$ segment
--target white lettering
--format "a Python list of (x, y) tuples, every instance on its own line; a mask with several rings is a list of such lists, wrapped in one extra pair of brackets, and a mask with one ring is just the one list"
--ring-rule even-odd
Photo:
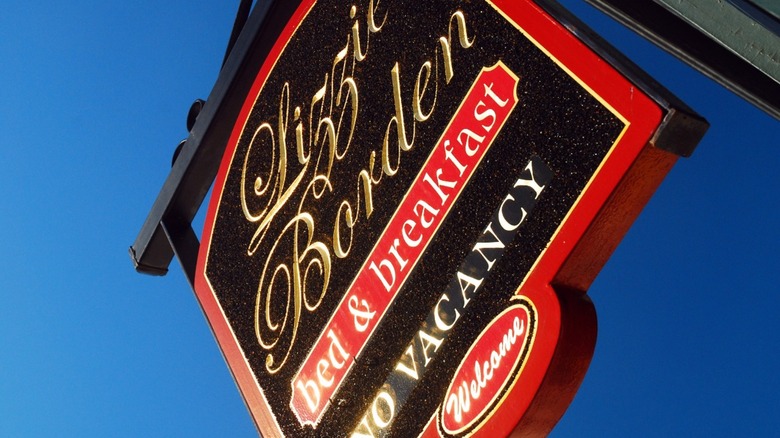
[(474, 378), (469, 381), (463, 381), (457, 386), (453, 385), (446, 402), (446, 413), (452, 415), (456, 422), (461, 422), (463, 413), (468, 413), (471, 407), (471, 401), (478, 400), (482, 391), (492, 379), (495, 371), (500, 367), (503, 359), (507, 356), (519, 337), (523, 336), (525, 332), (525, 323), (519, 317), (515, 317), (512, 326), (500, 340), (497, 346), (490, 353), (488, 361), (483, 361), (481, 365), (479, 361), (474, 361)]

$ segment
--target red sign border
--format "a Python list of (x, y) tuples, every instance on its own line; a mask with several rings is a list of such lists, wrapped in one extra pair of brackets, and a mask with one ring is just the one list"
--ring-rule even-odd
[[(584, 301), (573, 305), (589, 307), (589, 302), (583, 294), (652, 193), (677, 159), (676, 155), (651, 147), (650, 142), (664, 115), (660, 107), (531, 0), (484, 0), (517, 24), (514, 26), (624, 121), (630, 119), (627, 128), (589, 184), (518, 291), (534, 287), (575, 290), (582, 296), (571, 296), (565, 300)], [(210, 201), (202, 238), (205, 245), (198, 258), (195, 292), (258, 429), (266, 436), (281, 436), (280, 428), (245, 358), (205, 275), (206, 258), (226, 176), (241, 132), (256, 98), (286, 45), (313, 6), (316, 0), (304, 0), (279, 36), (261, 69), (242, 108), (221, 164)], [(519, 404), (528, 405), (527, 414), (521, 424), (510, 424), (497, 418), (487, 422), (491, 430), (509, 432), (527, 426), (523, 433), (549, 432), (573, 398), (576, 388), (570, 389), (567, 397), (549, 397), (549, 389), (571, 379), (571, 374), (556, 379), (563, 353), (578, 348), (575, 342), (566, 342), (564, 325), (567, 303), (549, 303), (560, 311), (549, 321), (562, 330), (550, 332), (540, 328), (536, 335), (548, 339), (536, 339), (535, 354), (546, 358), (547, 367), (534, 367), (542, 374), (528, 377), (539, 382), (540, 389), (531, 399)], [(530, 421), (534, 414), (545, 410), (560, 412), (553, 420)], [(577, 336), (595, 340), (595, 314), (592, 333), (582, 333)], [(515, 403), (517, 396), (510, 394), (506, 401)], [(549, 350), (539, 355), (545, 344)], [(626, 209), (617, 212), (616, 206)]]

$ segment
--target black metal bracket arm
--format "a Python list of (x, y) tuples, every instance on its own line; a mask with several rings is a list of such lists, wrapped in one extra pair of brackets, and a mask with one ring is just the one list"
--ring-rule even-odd
[(237, 26), (246, 22), (237, 37), (235, 27), (228, 49), (228, 54), (215, 85), (192, 126), (188, 137), (176, 156), (171, 170), (138, 235), (129, 252), (137, 272), (154, 275), (165, 275), (173, 256), (177, 255), (191, 284), (193, 283), (199, 243), (191, 223), (201, 206), (215, 177), (235, 120), (254, 80), (254, 74), (270, 50), (274, 41), (273, 35), (284, 21), (273, 19), (278, 2), (271, 0), (259, 0), (251, 10), (250, 18), (242, 20), (241, 15), (249, 12), (251, 1), (242, 0), (236, 22)]
[[(645, 1), (629, 0), (584, 0), (614, 19), (690, 65), (775, 118), (780, 119), (780, 79), (777, 75), (777, 62), (774, 69), (767, 70), (750, 62), (749, 56), (735, 52), (727, 46), (728, 41), (708, 34), (684, 19), (669, 8), (660, 4), (660, 0)], [(780, 25), (775, 16), (768, 15), (744, 0), (730, 0), (735, 8), (730, 15), (717, 15), (721, 12), (703, 10), (708, 17), (728, 23), (735, 19), (752, 20), (752, 30), (764, 39), (752, 43), (757, 47), (777, 39), (780, 35)]]

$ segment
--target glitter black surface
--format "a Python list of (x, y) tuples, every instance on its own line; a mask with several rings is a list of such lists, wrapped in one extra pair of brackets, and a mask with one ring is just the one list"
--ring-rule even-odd
[[(353, 75), (359, 98), (354, 136), (342, 159), (334, 160), (328, 186), (319, 199), (302, 193), (314, 174), (312, 165), (304, 172), (303, 181), (267, 228), (266, 236), (252, 257), (247, 253), (259, 224), (246, 220), (241, 201), (242, 167), (255, 131), (275, 133), (275, 144), (256, 142), (248, 156), (246, 192), (251, 194), (255, 177), (278, 183), (280, 98), (289, 89), (289, 105), (281, 114), (287, 121), (286, 189), (302, 171), (295, 149), (295, 107), (300, 107), (304, 138), (314, 134), (320, 107), (315, 108), (315, 123), (310, 118), (312, 97), (331, 80), (335, 56), (350, 43), (354, 19), (349, 18), (351, 4), (338, 0), (321, 0), (313, 7), (277, 63), (253, 109), (235, 153), (214, 226), (206, 274), (279, 424), (287, 436), (316, 436), (326, 429), (329, 436), (342, 436), (351, 431), (409, 341), (413, 337), (518, 175), (532, 156), (539, 156), (555, 173), (534, 210), (483, 287), (484, 291), (437, 354), (438, 359), (392, 427), (394, 436), (415, 436), (435, 411), (461, 358), (482, 328), (499, 313), (536, 260), (625, 126), (621, 121), (491, 7), (482, 1), (382, 1), (377, 5), (378, 23), (387, 14), (381, 31), (370, 35), (365, 59), (355, 64)], [(520, 78), (518, 89), (519, 103), (410, 276), (316, 430), (300, 426), (290, 409), (291, 381), (312, 346), (480, 71), (500, 61)], [(263, 349), (256, 338), (255, 321), (258, 287), (267, 261), (269, 276), (281, 262), (292, 266), (294, 238), (286, 228), (301, 207), (312, 219), (313, 233), (301, 232), (301, 238), (310, 238), (331, 249), (332, 265), (328, 286), (316, 310), (310, 311), (303, 305), (293, 340), (294, 295), (287, 295), (284, 271), (276, 277), (278, 290), (270, 299), (270, 321), (279, 323), (280, 338), (274, 348)], [(373, 188), (373, 213), (367, 218), (358, 173), (369, 169), (371, 153), (381, 154), (383, 137), (394, 110), (391, 71), (398, 64), (407, 127), (411, 130), (413, 117), (411, 103), (418, 71), (429, 60), (434, 67), (430, 81), (436, 81), (437, 93), (431, 116), (426, 122), (416, 122), (413, 149), (401, 153), (397, 174), (384, 176)], [(451, 15), (462, 10), (474, 46), (462, 49), (453, 30), (452, 47), (453, 78), (447, 84), (443, 77), (439, 37), (446, 36)], [(357, 217), (349, 256), (340, 259), (333, 254), (333, 228), (340, 204), (346, 200), (352, 204)], [(323, 279), (315, 265), (307, 277), (309, 305), (318, 300)], [(265, 369), (270, 353), (277, 364), (291, 345), (289, 356), (281, 370), (272, 374)], [(356, 2), (361, 34), (365, 38), (367, 1)], [(313, 158), (322, 153), (319, 169), (326, 168), (327, 153), (318, 142)], [(263, 198), (250, 196), (249, 210), (262, 211)], [(333, 93), (328, 85), (325, 96), (327, 114)], [(352, 113), (347, 109), (342, 127), (348, 125)], [(374, 174), (379, 175), (382, 161), (377, 158)], [(336, 116), (342, 111), (333, 99)], [(267, 295), (258, 303), (263, 309)]]

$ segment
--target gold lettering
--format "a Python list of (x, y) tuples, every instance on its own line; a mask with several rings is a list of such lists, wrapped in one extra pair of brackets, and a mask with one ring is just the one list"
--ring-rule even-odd
[[(277, 373), (284, 365), (296, 340), (303, 308), (310, 312), (314, 311), (318, 308), (327, 292), (331, 270), (331, 255), (325, 244), (319, 241), (314, 241), (315, 225), (312, 215), (302, 211), (306, 196), (323, 177), (316, 177), (307, 187), (296, 216), (288, 222), (268, 252), (258, 287), (255, 305), (255, 335), (260, 345), (266, 350), (276, 350), (281, 339), (286, 340), (280, 354), (269, 353), (266, 358), (266, 370), (272, 374)], [(284, 255), (284, 251), (277, 252), (282, 244), (288, 242), (292, 234), (292, 256)], [(318, 287), (309, 285), (315, 278), (319, 278)], [(319, 292), (313, 297), (309, 296), (310, 288)], [(284, 309), (280, 316), (279, 307)], [(283, 294), (279, 297), (275, 296), (279, 292)], [(330, 187), (326, 180), (325, 185)]]
[[(330, 174), (332, 169), (335, 156), (335, 152), (337, 147), (336, 142), (336, 136), (335, 127), (332, 121), (329, 117), (324, 117), (319, 123), (317, 131), (317, 138), (319, 139), (321, 130), (324, 126), (324, 131), (322, 141), (322, 146), (320, 149), (316, 163), (314, 167), (315, 177), (313, 181), (318, 181), (317, 177), (325, 177), (318, 180), (329, 183)], [(313, 193), (316, 199), (320, 199), (325, 191), (326, 185), (322, 184), (319, 189), (315, 188)], [(320, 172), (320, 165), (323, 155), (327, 149), (326, 155), (327, 165), (324, 172)], [(327, 141), (327, 147), (323, 144)]]
[[(326, 74), (323, 86), (315, 93), (310, 102), (309, 123), (309, 148), (311, 148), (316, 139), (316, 135), (313, 139), (314, 131), (313, 127), (314, 125), (314, 120), (320, 120), (323, 114), (325, 104), (324, 99), (328, 89), (328, 74)], [(315, 108), (319, 103), (319, 112), (315, 118)]]
[[(333, 235), (333, 243), (334, 253), (337, 257), (342, 259), (347, 257), (351, 249), (353, 234), (353, 228), (356, 221), (353, 220), (353, 215), (351, 206), (347, 201), (343, 201), (340, 206), (336, 214)], [(348, 244), (346, 249), (343, 248), (341, 240), (341, 224), (342, 210), (344, 215), (346, 224), (349, 231), (349, 235)]]
[[(407, 137), (403, 109), (400, 80), (399, 65), (400, 64), (396, 63), (391, 70), (391, 74), (395, 114), (388, 123), (384, 138), (383, 147), (383, 169), (388, 176), (393, 176), (397, 172), (400, 165), (400, 159), (401, 151), (409, 151), (413, 147), (416, 127), (414, 121), (412, 121), (411, 141)], [(398, 155), (394, 168), (390, 162), (390, 133), (393, 125), (395, 125), (397, 138)]]
[(377, 26), (375, 19), (375, 15), (380, 3), (380, 0), (376, 0), (376, 7), (374, 1), (375, 0), (370, 0), (369, 4), (368, 13), (368, 26), (371, 33), (376, 33), (380, 31), (384, 25), (387, 19), (388, 12), (386, 11), (383, 19), (381, 24)]
[[(336, 105), (341, 106), (342, 97), (345, 87), (350, 102), (351, 114), (351, 119), (349, 135), (345, 144), (343, 151), (339, 152), (337, 147), (335, 153), (337, 161), (343, 159), (346, 155), (351, 144), (356, 124), (359, 109), (358, 88), (353, 78), (349, 77), (343, 81), (339, 92), (337, 96)], [(336, 131), (337, 145), (341, 143), (341, 129), (345, 111), (342, 111), (338, 124), (338, 127)], [(346, 101), (344, 104), (346, 110)]]
[[(358, 20), (355, 20), (353, 24), (352, 30), (352, 34), (354, 43), (354, 47), (353, 54), (355, 60), (359, 62), (364, 60), (367, 54), (369, 39), (367, 34), (366, 38), (366, 47), (364, 52), (359, 45), (361, 45), (360, 38), (360, 30)], [(350, 12), (350, 18), (354, 20), (357, 10), (356, 6), (352, 5)]]
[[(359, 175), (358, 188), (358, 201), (359, 199), (359, 194), (361, 183), (363, 188), (366, 216), (367, 218), (370, 217), (373, 211), (372, 185), (374, 184), (374, 181), (366, 170), (362, 170)], [(372, 153), (372, 158), (370, 167), (373, 167), (373, 160), (374, 156)]]
[[(342, 85), (347, 76), (347, 65), (351, 66), (350, 73), (354, 72), (354, 63), (346, 63), (348, 52), (349, 54), (350, 40), (348, 36), (347, 42), (342, 50), (338, 52), (334, 59), (331, 71), (331, 89), (335, 90), (337, 83), (341, 83)], [(331, 106), (330, 110), (332, 114), (333, 104), (333, 95), (331, 95)], [(337, 69), (339, 65), (341, 65), (341, 69), (340, 73), (337, 73)]]
[(310, 157), (306, 154), (304, 149), (303, 132), (303, 125), (300, 121), (301, 109), (300, 107), (296, 107), (294, 114), (294, 120), (298, 122), (296, 129), (296, 145), (297, 155), (299, 163), (303, 165), (308, 163)]
[(254, 195), (259, 197), (265, 195), (270, 187), (273, 177), (275, 157), (275, 150), (273, 130), (270, 124), (264, 123), (256, 129), (250, 143), (244, 159), (244, 165), (242, 169), (240, 192), (241, 204), (244, 215), (247, 220), (251, 222), (258, 222), (265, 214), (273, 194), (276, 190), (276, 186), (273, 187), (265, 207), (259, 213), (252, 213), (248, 204), (246, 191), (247, 181), (247, 165), (254, 145), (261, 142), (261, 134), (265, 133), (271, 144), (270, 151), (270, 160), (271, 164), (268, 177), (264, 180), (262, 176), (258, 176), (252, 181), (253, 191)]
[(462, 11), (458, 11), (451, 16), (448, 28), (448, 38), (440, 37), (440, 43), (442, 51), (442, 56), (444, 61), (445, 79), (448, 84), (454, 75), (454, 71), (452, 61), (451, 43), (452, 41), (452, 23), (455, 18), (458, 30), (459, 42), (462, 48), (470, 48), (474, 42), (474, 38), (469, 41), (466, 25), (466, 18)]
[[(416, 120), (422, 122), (426, 121), (432, 113), (436, 103), (436, 94), (430, 105), (430, 108), (427, 113), (424, 113), (421, 106), (426, 93), (427, 87), (428, 87), (431, 74), (431, 61), (426, 61), (420, 69), (415, 84), (413, 99), (413, 111)], [(424, 82), (421, 88), (421, 81), (423, 78), (423, 72), (425, 73)]]
[[(266, 352), (266, 370), (273, 375), (283, 368), (296, 341), (303, 312), (316, 312), (328, 292), (333, 257), (343, 260), (350, 256), (354, 239), (359, 239), (357, 227), (361, 217), (370, 218), (375, 210), (373, 195), (385, 175), (391, 177), (400, 171), (403, 153), (414, 148), (418, 124), (428, 121), (435, 111), (440, 83), (449, 83), (454, 75), (453, 45), (470, 49), (476, 40), (469, 32), (465, 15), (460, 10), (449, 17), (446, 33), (433, 48), (434, 55), (420, 66), (413, 85), (413, 95), (402, 96), (401, 62), (395, 62), (390, 72), (393, 108), (379, 149), (368, 152), (368, 164), (357, 173), (353, 195), (338, 199), (336, 211), (325, 211), (316, 203), (328, 196), (335, 196), (332, 177), (339, 162), (347, 159), (359, 124), (360, 106), (356, 64), (367, 60), (372, 49), (372, 36), (386, 27), (390, 10), (378, 0), (370, 0), (362, 5), (352, 4), (348, 11), (351, 24), (318, 89), (306, 100), (291, 102), (294, 95), (290, 81), (282, 85), (277, 109), (268, 121), (250, 126), (255, 130), (244, 133), (248, 140), (241, 173), (240, 202), (243, 215), (255, 230), (247, 247), (248, 257), (262, 251), (264, 259), (256, 290), (254, 323), (257, 342)], [(439, 210), (421, 200), (413, 207), (418, 219), (405, 224), (400, 238), (410, 247), (419, 245), (422, 238), (420, 230), (431, 227)], [(394, 399), (387, 392), (379, 394), (368, 417), (380, 428), (388, 427), (394, 414)], [(317, 378), (325, 387), (332, 382), (334, 363), (317, 363)], [(442, 341), (426, 333), (420, 333), (425, 362)], [(399, 270), (405, 269), (407, 259), (396, 243), (388, 254)], [(427, 179), (446, 198), (443, 190), (451, 186), (439, 173)], [(437, 313), (437, 328), (451, 327), (459, 315), (447, 317)], [(334, 215), (332, 231), (320, 226), (318, 217)], [(485, 110), (477, 116), (488, 126), (492, 126), (495, 116)], [(464, 167), (449, 148), (448, 158), (462, 175)], [(461, 284), (466, 303), (466, 289), (476, 284), (463, 280)], [(412, 362), (407, 366), (409, 375), (416, 374), (416, 363)], [(307, 402), (313, 403), (318, 395), (306, 391)], [(294, 154), (298, 160), (288, 161), (288, 154)], [(441, 62), (444, 80), (439, 74)], [(467, 138), (466, 153), (471, 149)]]

